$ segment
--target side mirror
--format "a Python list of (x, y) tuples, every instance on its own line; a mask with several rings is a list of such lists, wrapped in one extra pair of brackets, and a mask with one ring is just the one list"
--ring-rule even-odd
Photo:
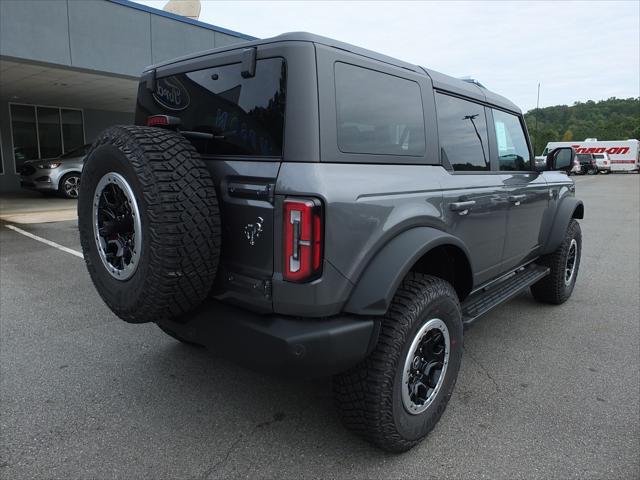
[(560, 147), (549, 152), (546, 158), (546, 169), (553, 171), (564, 171), (569, 174), (573, 166), (576, 155), (572, 147)]

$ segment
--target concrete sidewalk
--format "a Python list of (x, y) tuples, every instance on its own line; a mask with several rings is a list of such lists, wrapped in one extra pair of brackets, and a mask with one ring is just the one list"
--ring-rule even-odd
[(0, 197), (0, 220), (11, 223), (22, 224), (45, 223), (77, 219), (77, 200), (65, 199), (51, 196), (47, 197), (37, 192), (26, 192), (21, 192), (3, 193)]

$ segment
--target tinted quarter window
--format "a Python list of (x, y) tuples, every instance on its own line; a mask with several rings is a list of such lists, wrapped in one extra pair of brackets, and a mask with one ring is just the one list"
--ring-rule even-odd
[(497, 141), (500, 170), (507, 171), (524, 171), (531, 170), (531, 161), (530, 154), (524, 131), (522, 125), (518, 116), (498, 110), (493, 109), (493, 115)]
[(442, 163), (448, 162), (457, 171), (490, 170), (489, 158), (487, 125), (483, 106), (475, 103), (440, 93), (436, 93), (436, 105), (441, 156)]
[(392, 155), (423, 156), (425, 149), (425, 136), (422, 100), (419, 86), (416, 82), (376, 71), (338, 62), (335, 66), (335, 74), (338, 146), (341, 152)]
[(238, 63), (195, 71), (157, 79), (154, 93), (149, 93), (142, 82), (139, 89), (136, 123), (145, 123), (148, 116), (162, 114), (181, 118), (180, 130), (206, 134), (201, 136), (185, 134), (201, 154), (209, 155), (278, 157), (282, 155), (285, 107), (286, 63), (281, 57), (257, 60), (255, 77), (243, 78), (241, 74), (242, 66)]

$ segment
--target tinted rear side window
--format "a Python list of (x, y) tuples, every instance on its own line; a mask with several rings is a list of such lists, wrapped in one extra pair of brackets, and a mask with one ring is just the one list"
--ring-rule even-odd
[(140, 85), (137, 121), (149, 115), (162, 114), (179, 117), (181, 121), (180, 130), (204, 133), (203, 138), (187, 135), (200, 154), (282, 157), (285, 108), (286, 67), (282, 57), (257, 60), (255, 77), (243, 78), (241, 74), (241, 64), (237, 63), (160, 78), (156, 83), (156, 90), (152, 95), (146, 94), (144, 84)]
[(455, 171), (490, 170), (487, 127), (484, 109), (482, 105), (440, 93), (436, 93), (436, 105), (441, 156), (443, 163), (449, 163)]
[(425, 137), (423, 112), (420, 88), (416, 82), (376, 71), (338, 62), (335, 66), (335, 74), (338, 148), (344, 153), (357, 153), (408, 156), (422, 156), (425, 151)]

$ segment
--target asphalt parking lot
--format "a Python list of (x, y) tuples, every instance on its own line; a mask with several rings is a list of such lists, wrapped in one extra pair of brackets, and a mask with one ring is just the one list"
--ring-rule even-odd
[[(37, 478), (286, 478), (607, 478), (640, 478), (640, 214), (639, 175), (577, 177), (577, 195), (585, 201), (586, 218), (582, 222), (584, 248), (577, 286), (571, 299), (559, 308), (537, 304), (527, 292), (490, 313), (465, 333), (465, 352), (457, 386), (445, 415), (425, 442), (405, 455), (383, 454), (342, 428), (332, 407), (330, 380), (296, 381), (265, 376), (243, 369), (202, 349), (185, 346), (165, 335), (154, 324), (130, 325), (118, 320), (98, 298), (81, 259), (0, 226), (0, 477), (8, 479)], [(75, 250), (80, 250), (75, 221), (21, 225), (24, 230)]]

